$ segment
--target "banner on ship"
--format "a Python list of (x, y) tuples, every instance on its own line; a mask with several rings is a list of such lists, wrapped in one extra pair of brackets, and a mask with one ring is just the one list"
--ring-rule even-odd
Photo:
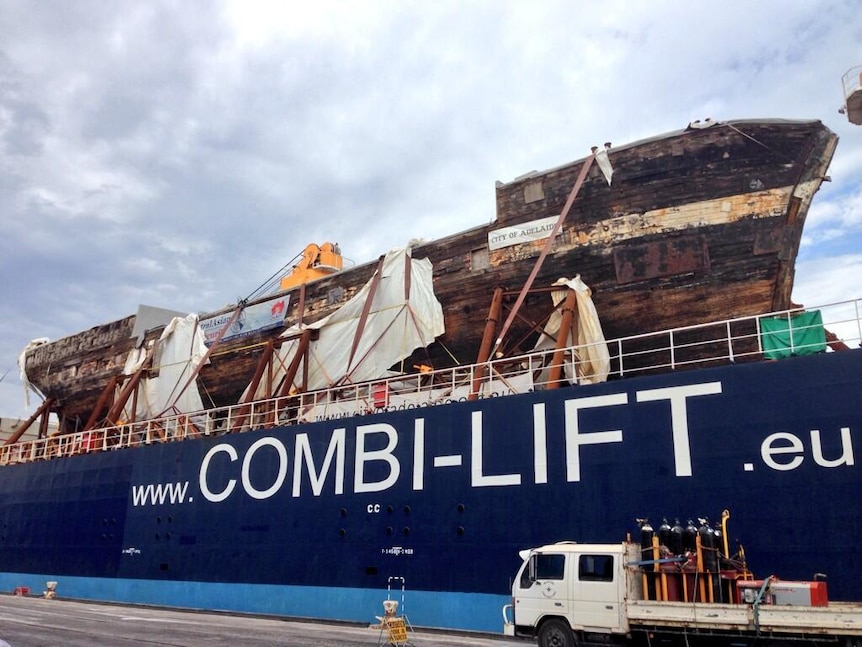
[(548, 238), (552, 233), (559, 216), (550, 217), (499, 229), (489, 232), (488, 237), (489, 250), (494, 250), (522, 243)]
[(280, 297), (246, 307), (231, 324), (235, 311), (228, 312), (209, 318), (201, 319), (200, 326), (205, 336), (205, 343), (209, 346), (226, 326), (231, 325), (222, 337), (222, 341), (247, 335), (257, 332), (283, 326), (289, 303), (289, 294)]

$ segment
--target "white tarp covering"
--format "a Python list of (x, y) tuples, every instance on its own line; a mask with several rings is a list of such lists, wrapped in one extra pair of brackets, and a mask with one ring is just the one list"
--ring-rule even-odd
[(32, 390), (41, 397), (42, 395), (30, 381), (26, 373), (26, 357), (28, 352), (40, 346), (50, 343), (50, 339), (46, 338), (38, 338), (31, 341), (26, 345), (19, 355), (18, 360), (19, 373), (22, 384), (24, 388), (24, 396), (25, 408), (29, 411), (29, 392)]
[[(202, 361), (207, 351), (203, 333), (199, 327), (197, 314), (190, 314), (185, 317), (176, 317), (165, 327), (159, 340), (153, 363), (158, 369), (158, 377), (140, 379), (135, 419), (144, 420), (163, 415), (195, 412), (204, 409), (195, 379), (186, 387), (192, 373)], [(147, 351), (144, 347), (132, 351), (127, 358), (124, 370), (125, 375), (133, 375), (146, 359)], [(132, 397), (122, 413), (126, 420), (131, 420)]]
[[(574, 342), (570, 331), (567, 340), (566, 346), (576, 346), (574, 359), (570, 356), (566, 358), (565, 371), (568, 380), (574, 382), (574, 364), (577, 364), (577, 383), (582, 384), (600, 383), (606, 381), (610, 366), (610, 356), (595, 306), (591, 298), (591, 290), (577, 275), (574, 279), (560, 279), (554, 284), (560, 288), (552, 293), (554, 304), (559, 305), (566, 297), (568, 289), (575, 290), (578, 315), (578, 340)], [(562, 314), (558, 308), (552, 314), (545, 328), (546, 335), (542, 335), (534, 350), (544, 350), (553, 349), (562, 321)], [(539, 381), (545, 380), (544, 375)]]
[[(308, 354), (308, 390), (324, 389), (333, 385), (354, 383), (376, 379), (386, 375), (388, 369), (417, 349), (426, 347), (444, 332), (442, 307), (433, 292), (432, 265), (429, 259), (413, 260), (408, 248), (390, 251), (383, 261), (381, 277), (375, 291), (360, 339), (354, 350), (354, 342), (366, 302), (370, 295), (377, 274), (347, 303), (328, 317), (302, 328), (294, 326), (284, 332), (283, 337), (297, 336), (304, 328), (320, 330), (318, 340), (310, 342)], [(279, 352), (273, 379), (276, 384), (282, 379), (299, 346), (299, 339), (284, 342)], [(265, 397), (262, 385), (253, 399)], [(297, 375), (302, 376), (306, 366), (301, 364)], [(409, 284), (409, 295), (404, 294)]]
[(611, 185), (612, 181), (613, 169), (608, 156), (608, 147), (597, 152), (595, 159), (609, 186)]

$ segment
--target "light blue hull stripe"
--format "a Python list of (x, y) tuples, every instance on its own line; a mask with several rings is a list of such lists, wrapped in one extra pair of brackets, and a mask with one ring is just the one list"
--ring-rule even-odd
[[(57, 596), (87, 600), (208, 610), (228, 611), (305, 618), (376, 623), (376, 617), (383, 614), (382, 602), (387, 598), (387, 590), (289, 586), (260, 584), (189, 582), (59, 576), (9, 573), (0, 573), (0, 590), (11, 593), (16, 587), (29, 587), (32, 594), (41, 595), (48, 581), (58, 581)], [(502, 631), (502, 606), (510, 601), (508, 596), (472, 593), (412, 591), (408, 589), (404, 593), (403, 610), (413, 626), (480, 631), (496, 633)], [(391, 598), (402, 602), (402, 594), (400, 588), (389, 593)]]

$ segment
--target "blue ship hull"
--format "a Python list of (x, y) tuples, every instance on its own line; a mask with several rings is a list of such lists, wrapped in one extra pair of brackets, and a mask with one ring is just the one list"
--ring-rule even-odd
[(556, 541), (613, 542), (637, 532), (635, 518), (713, 518), (730, 509), (730, 547), (744, 541), (749, 565), (756, 575), (808, 580), (817, 572), (828, 574), (830, 599), (862, 600), (862, 566), (856, 544), (862, 533), (862, 472), (857, 464), (862, 448), (862, 350), (649, 376), (579, 387), (422, 408), (7, 466), (0, 470), (0, 589), (28, 586), (41, 592), (47, 580), (57, 580), (59, 596), (369, 622), (381, 612), (391, 576), (405, 578), (405, 610), (414, 625), (497, 631), (520, 549)]

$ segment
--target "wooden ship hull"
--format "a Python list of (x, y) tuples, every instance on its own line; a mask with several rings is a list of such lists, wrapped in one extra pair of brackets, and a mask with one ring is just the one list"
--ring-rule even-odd
[[(413, 258), (431, 260), (435, 295), (444, 308), (445, 334), (399, 368), (412, 372), (418, 363), (440, 367), (477, 361), (494, 288), (519, 291), (535, 270), (534, 286), (551, 286), (558, 278), (580, 276), (589, 286), (607, 338), (617, 338), (715, 320), (775, 311), (790, 308), (796, 255), (809, 205), (826, 174), (838, 137), (818, 121), (748, 120), (691, 125), (682, 130), (607, 151), (614, 172), (610, 186), (597, 165), (592, 165), (543, 263), (538, 263), (549, 237), (530, 238), (530, 230), (545, 230), (564, 211), (577, 177), (590, 158), (496, 185), (497, 220), (435, 241), (414, 244)], [(141, 341), (135, 334), (135, 315), (34, 348), (26, 357), (27, 378), (50, 402), (50, 408), (59, 415), (63, 432), (79, 430), (92, 418), (109, 383), (120, 384), (127, 356)], [(217, 343), (197, 379), (207, 407), (237, 403), (253, 377), (268, 342), (291, 325), (312, 323), (340, 308), (372, 277), (378, 264), (368, 263), (283, 290), (289, 297), (283, 326)], [(507, 354), (530, 350), (530, 326), (517, 317), (505, 347)], [(528, 294), (521, 312), (548, 310), (548, 294)], [(231, 307), (213, 315), (231, 316)], [(150, 330), (146, 338), (158, 337), (159, 330)]]

